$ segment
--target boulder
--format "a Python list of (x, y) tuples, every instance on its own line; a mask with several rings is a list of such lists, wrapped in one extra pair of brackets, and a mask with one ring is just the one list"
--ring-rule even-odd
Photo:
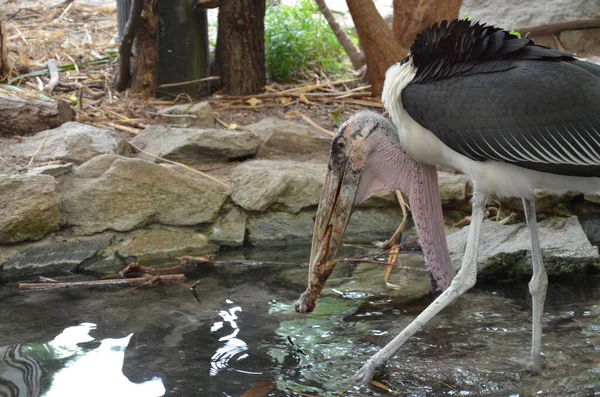
[(59, 201), (57, 196), (55, 179), (47, 175), (0, 175), (0, 244), (14, 243), (29, 240), (38, 240), (53, 231), (59, 229), (60, 223)]
[(312, 234), (314, 226), (314, 222), (311, 214), (306, 213), (294, 214), (283, 212), (273, 212), (249, 217), (247, 221), (248, 240), (251, 245), (256, 246), (269, 246), (273, 247), (295, 245), (310, 245), (312, 240)]
[(205, 101), (193, 104), (185, 104), (175, 105), (159, 111), (160, 118), (163, 123), (177, 125), (183, 127), (215, 128), (215, 119), (209, 102)]
[(442, 171), (438, 171), (438, 182), (440, 195), (442, 204), (446, 204), (454, 202), (462, 202), (467, 200), (470, 183), (469, 177), (461, 174), (455, 174)]
[(221, 246), (238, 247), (243, 245), (245, 237), (246, 223), (247, 216), (240, 210), (236, 207), (232, 206), (226, 212), (219, 216), (212, 226), (211, 231), (210, 240)]
[(261, 146), (257, 154), (257, 158), (267, 159), (312, 160), (322, 162), (327, 162), (331, 141), (331, 137), (308, 126), (285, 120), (273, 118), (266, 118), (258, 122), (247, 126), (248, 129), (257, 133), (260, 139)]
[[(567, 192), (559, 195), (553, 194), (544, 190), (536, 189), (535, 192), (535, 198), (536, 212), (541, 212), (549, 210), (556, 206), (559, 203), (572, 201), (581, 196), (581, 193), (572, 191)], [(516, 211), (523, 212), (523, 206), (522, 199), (517, 197), (507, 197), (499, 199), (499, 200), (503, 207)]]
[[(599, 268), (600, 260), (598, 253), (598, 248), (591, 245), (576, 217), (572, 216), (568, 218), (550, 218), (539, 222), (539, 236), (545, 264), (549, 275), (578, 274), (585, 273), (592, 268)], [(528, 229), (525, 223), (509, 225), (503, 225), (497, 222), (485, 221), (482, 228), (478, 258), (478, 267), (480, 276), (531, 276), (531, 264), (530, 241)], [(448, 236), (448, 245), (452, 260), (456, 269), (460, 268), (466, 245), (469, 225), (460, 231)]]
[(509, 0), (499, 2), (495, 0), (463, 0), (460, 12), (460, 16), (498, 26), (507, 30), (517, 30), (523, 35), (529, 32), (534, 33), (550, 33), (559, 32), (563, 30), (596, 27), (600, 26), (600, 18), (597, 1), (581, 0), (537, 0), (533, 1)]
[(582, 54), (600, 54), (600, 29), (582, 29), (580, 30), (570, 30), (561, 32), (559, 37), (562, 44), (568, 51), (573, 52), (579, 55)]
[(583, 214), (578, 217), (580, 223), (583, 231), (591, 243), (596, 246), (600, 246), (600, 213), (586, 213), (588, 214)]
[(228, 195), (226, 189), (220, 185), (197, 174), (178, 168), (165, 167), (144, 160), (132, 159), (114, 155), (103, 155), (95, 158), (79, 167), (75, 173), (64, 180), (60, 185), (61, 210), (67, 224), (73, 226), (76, 232), (82, 234), (91, 234), (110, 229), (118, 231), (126, 231), (153, 223), (168, 225), (194, 225), (213, 222), (217, 216)]
[(232, 172), (232, 192), (231, 197), (234, 202), (243, 208), (250, 211), (264, 211), (271, 207), (276, 207), (280, 210), (295, 213), (306, 207), (318, 205), (326, 170), (326, 165), (304, 162), (264, 160), (257, 160), (243, 163), (235, 168)]
[(126, 154), (130, 151), (126, 141), (110, 131), (89, 125), (73, 122), (68, 122), (55, 129), (40, 132), (30, 137), (25, 138), (23, 142), (13, 146), (15, 155), (28, 158), (35, 156), (35, 161), (42, 162), (61, 160), (81, 164), (100, 154)]
[(136, 257), (139, 262), (143, 264), (149, 262), (159, 262), (163, 263), (165, 260), (174, 261), (176, 257), (185, 255), (198, 256), (216, 252), (219, 248), (214, 244), (209, 243), (208, 237), (203, 234), (186, 230), (152, 229), (150, 230), (143, 230), (134, 232), (112, 248), (121, 257)]
[(585, 194), (584, 196), (584, 200), (587, 201), (598, 204), (600, 204), (600, 193), (597, 193), (593, 194)]
[(89, 265), (94, 262), (102, 260), (101, 251), (105, 249), (110, 243), (110, 237), (106, 236), (95, 236), (91, 238), (77, 239), (64, 242), (46, 244), (42, 245), (35, 245), (22, 250), (3, 264), (2, 278), (10, 279), (28, 277), (39, 275), (49, 276), (54, 275), (65, 275), (74, 271), (81, 265)]
[(74, 168), (74, 163), (66, 163), (64, 164), (50, 164), (29, 169), (27, 173), (33, 175), (49, 175), (56, 178), (67, 174), (72, 172)]
[[(131, 141), (134, 145), (147, 152), (160, 157), (190, 165), (199, 165), (218, 162), (224, 162), (253, 156), (258, 151), (259, 141), (255, 133), (248, 130), (228, 130), (209, 128), (179, 128), (157, 125), (146, 128)], [(153, 157), (140, 152), (139, 157), (147, 160), (154, 161)]]

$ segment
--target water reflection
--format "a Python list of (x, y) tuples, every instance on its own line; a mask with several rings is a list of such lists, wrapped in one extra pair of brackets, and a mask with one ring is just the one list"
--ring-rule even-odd
[(8, 397), (37, 396), (51, 397), (58, 396), (133, 396), (146, 397), (163, 396), (166, 391), (161, 378), (156, 378), (140, 383), (133, 383), (122, 373), (125, 351), (133, 334), (120, 338), (108, 338), (94, 343), (92, 348), (88, 347), (95, 339), (88, 334), (97, 327), (93, 323), (83, 323), (65, 329), (51, 341), (46, 343), (0, 347), (0, 353), (3, 359), (0, 363), (0, 395)]
[[(215, 376), (221, 371), (229, 367), (229, 362), (238, 354), (236, 361), (240, 361), (248, 357), (247, 351), (248, 347), (247, 343), (241, 339), (237, 337), (240, 330), (236, 321), (238, 318), (236, 312), (242, 312), (241, 306), (234, 306), (226, 310), (221, 310), (218, 314), (224, 321), (218, 321), (214, 323), (210, 330), (212, 333), (225, 328), (225, 322), (232, 332), (219, 338), (219, 342), (225, 342), (225, 344), (217, 349), (211, 358), (211, 367), (209, 371), (209, 376)], [(238, 370), (230, 367), (229, 369), (239, 372), (249, 373), (251, 372)], [(232, 300), (226, 300), (226, 304), (233, 304)], [(260, 372), (255, 373), (260, 375)]]

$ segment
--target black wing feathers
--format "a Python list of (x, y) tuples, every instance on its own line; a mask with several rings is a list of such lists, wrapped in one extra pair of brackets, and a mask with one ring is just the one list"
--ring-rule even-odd
[(445, 144), (453, 150), (477, 161), (493, 160), (507, 162), (529, 169), (563, 175), (600, 177), (600, 66), (574, 59), (570, 54), (535, 45), (531, 40), (519, 38), (497, 28), (467, 21), (454, 21), (429, 28), (420, 34), (411, 48), (411, 57), (416, 70), (415, 78), (402, 92), (402, 103), (407, 112), (420, 124), (432, 132)]

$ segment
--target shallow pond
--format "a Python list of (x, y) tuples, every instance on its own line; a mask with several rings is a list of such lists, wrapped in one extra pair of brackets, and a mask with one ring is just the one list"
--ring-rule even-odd
[[(378, 396), (393, 395), (428, 396), (488, 395), (497, 396), (600, 396), (600, 277), (551, 282), (544, 318), (544, 376), (533, 377), (528, 372), (530, 341), (530, 308), (526, 280), (482, 283), (454, 303), (406, 344), (375, 378), (392, 391), (376, 385), (352, 386), (345, 380), (433, 300), (430, 296), (419, 299), (402, 299), (402, 292), (383, 291), (368, 293), (358, 285), (356, 265), (338, 266), (331, 285), (346, 286), (331, 290), (319, 300), (315, 313), (304, 315), (293, 313), (293, 304), (303, 289), (307, 270), (299, 265), (309, 254), (304, 250), (292, 253), (280, 252), (269, 257), (241, 252), (223, 254), (222, 258), (242, 257), (280, 261), (290, 265), (204, 266), (188, 271), (189, 280), (198, 280), (197, 303), (190, 290), (179, 285), (155, 287), (131, 293), (127, 287), (101, 287), (29, 292), (18, 291), (14, 285), (0, 285), (0, 396), (246, 396)], [(377, 268), (368, 276), (371, 283), (382, 270)], [(425, 278), (424, 273), (414, 271), (415, 277)]]

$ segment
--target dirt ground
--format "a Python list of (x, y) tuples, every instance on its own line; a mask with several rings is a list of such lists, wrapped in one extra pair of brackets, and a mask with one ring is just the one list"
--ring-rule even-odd
[[(117, 65), (115, 55), (118, 47), (116, 8), (70, 2), (46, 1), (39, 3), (0, 0), (0, 21), (5, 24), (12, 70), (3, 83), (23, 92), (9, 92), (14, 95), (34, 96), (43, 94), (53, 99), (62, 99), (72, 103), (79, 122), (88, 123), (115, 131), (127, 138), (131, 138), (144, 128), (159, 123), (156, 112), (171, 105), (196, 101), (208, 100), (218, 121), (218, 128), (240, 128), (268, 117), (274, 117), (311, 125), (316, 129), (335, 131), (339, 123), (357, 111), (366, 108), (382, 111), (381, 104), (377, 98), (370, 97), (368, 86), (355, 76), (351, 75), (344, 79), (333, 80), (323, 76), (315, 76), (312, 80), (286, 86), (269, 81), (264, 92), (244, 97), (227, 97), (218, 92), (207, 98), (164, 96), (145, 102), (127, 92), (120, 93), (112, 90), (112, 81)], [(10, 138), (0, 136), (0, 173), (21, 173), (38, 164), (12, 155), (10, 144), (21, 141), (23, 137), (15, 136)], [(48, 73), (36, 76), (29, 73), (47, 70), (48, 59), (57, 59), (59, 65), (71, 65), (73, 69), (60, 72), (61, 84), (51, 93), (42, 90), (49, 80)], [(78, 88), (72, 86), (75, 81)]]

